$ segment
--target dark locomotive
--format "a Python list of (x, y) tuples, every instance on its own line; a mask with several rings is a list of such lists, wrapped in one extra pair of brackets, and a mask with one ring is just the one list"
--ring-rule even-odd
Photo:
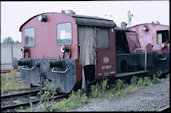
[(46, 79), (50, 80), (54, 80), (54, 84), (58, 92), (63, 93), (68, 93), (78, 84), (83, 83), (87, 81), (95, 81), (104, 78), (104, 77), (111, 78), (140, 74), (152, 75), (158, 71), (162, 71), (163, 73), (167, 73), (170, 71), (169, 66), (170, 59), (169, 58), (170, 54), (169, 52), (170, 48), (169, 27), (164, 25), (153, 23), (142, 24), (127, 28), (123, 22), (121, 28), (117, 28), (115, 23), (111, 20), (103, 18), (88, 16), (76, 15), (74, 11), (69, 10), (67, 11), (62, 11), (62, 13), (45, 13), (37, 15), (31, 18), (27, 21), (20, 27), (20, 31), (22, 35), (22, 47), (21, 49), (24, 57), (19, 60), (14, 58), (13, 63), (14, 70), (20, 66), (21, 77), (25, 84), (29, 86), (40, 86), (44, 83)]

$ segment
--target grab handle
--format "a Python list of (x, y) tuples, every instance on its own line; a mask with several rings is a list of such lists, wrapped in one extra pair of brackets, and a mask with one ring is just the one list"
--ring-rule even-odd
[(163, 61), (167, 59), (167, 57), (163, 57), (165, 58), (158, 58), (158, 60), (162, 60)]
[(36, 67), (34, 66), (31, 68), (25, 68), (24, 66), (20, 67), (25, 70), (32, 70)]
[(56, 68), (53, 67), (51, 71), (52, 72), (61, 73), (65, 73), (69, 70), (68, 69), (67, 67), (64, 71), (57, 71), (53, 70)]

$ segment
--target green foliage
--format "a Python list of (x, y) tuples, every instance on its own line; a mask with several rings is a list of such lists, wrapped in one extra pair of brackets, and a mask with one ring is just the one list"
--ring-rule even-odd
[(115, 90), (119, 90), (123, 88), (125, 88), (125, 86), (126, 86), (122, 80), (118, 79), (116, 82), (116, 85), (114, 86)]
[(72, 109), (77, 107), (81, 107), (83, 105), (88, 102), (88, 98), (85, 93), (81, 95), (81, 91), (79, 90), (76, 92), (72, 91), (72, 92), (69, 97), (68, 99), (62, 99), (60, 102), (53, 106), (53, 107), (55, 110), (56, 111), (64, 111)]
[(137, 83), (137, 76), (133, 76), (131, 79), (131, 83), (132, 85), (136, 85)]
[(149, 77), (144, 77), (143, 86), (151, 86), (152, 84), (152, 83)]
[(18, 109), (15, 111), (20, 112), (34, 112), (33, 104), (31, 103), (30, 102), (30, 107), (29, 108), (23, 109), (22, 105), (19, 109)]
[(41, 111), (48, 112), (54, 112), (56, 110), (52, 107), (54, 106), (48, 102), (44, 102), (43, 105), (43, 109), (42, 107)]
[(91, 97), (94, 98), (98, 98), (106, 96), (102, 93), (105, 93), (106, 89), (107, 91), (108, 86), (107, 82), (108, 84), (108, 79), (103, 79), (105, 80), (101, 80), (103, 81), (99, 83), (96, 83), (96, 85), (91, 85)]
[(14, 40), (10, 37), (8, 37), (4, 39), (3, 42), (3, 43), (7, 43), (5, 44), (10, 43), (14, 43)]
[(137, 86), (139, 87), (143, 86), (143, 78), (141, 77), (139, 78), (138, 79)]
[(151, 83), (150, 77), (143, 77), (145, 78), (141, 77), (138, 79), (137, 86), (139, 87), (148, 86), (152, 85), (152, 81)]
[(51, 81), (53, 82), (50, 82), (46, 79), (44, 86), (43, 86), (38, 94), (39, 94), (41, 99), (41, 103), (43, 103), (43, 101), (48, 102), (49, 102), (49, 98), (51, 97), (55, 97), (53, 96), (57, 94), (54, 84), (54, 80)]
[(162, 71), (157, 71), (157, 73), (156, 77), (159, 78), (159, 77), (162, 73)]
[(160, 81), (160, 79), (156, 77), (156, 74), (153, 74), (152, 84), (153, 83), (159, 83)]
[(17, 80), (15, 76), (16, 74), (16, 70), (11, 70), (10, 75), (9, 73), (8, 78), (5, 74), (1, 74), (1, 92), (13, 91), (24, 88), (30, 88), (26, 86), (25, 86), (23, 82)]
[(100, 85), (98, 85), (98, 82), (96, 85), (92, 85), (91, 88), (91, 97), (95, 98), (99, 97), (100, 91)]
[(102, 82), (102, 92), (105, 92), (107, 90), (108, 86), (108, 79), (104, 79)]
[(169, 80), (170, 80), (170, 74), (169, 72), (166, 76), (166, 79)]

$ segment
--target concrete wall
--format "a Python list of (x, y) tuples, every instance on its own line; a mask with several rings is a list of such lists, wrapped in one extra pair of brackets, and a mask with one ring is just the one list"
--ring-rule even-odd
[(5, 44), (1, 43), (1, 70), (8, 70), (12, 69), (12, 61), (13, 57), (17, 57), (15, 58), (20, 59), (22, 56), (21, 48), (21, 44)]

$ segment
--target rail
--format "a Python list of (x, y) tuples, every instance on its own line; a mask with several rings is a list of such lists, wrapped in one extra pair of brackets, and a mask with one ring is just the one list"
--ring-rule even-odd
[[(14, 109), (18, 108), (22, 106), (25, 107), (30, 105), (30, 103), (35, 104), (41, 101), (42, 100), (38, 97), (34, 98), (36, 99), (30, 100), (31, 96), (32, 95), (33, 95), (32, 97), (38, 96), (37, 93), (39, 92), (34, 92), (34, 90), (32, 91), (28, 91), (20, 93), (7, 95), (1, 96), (1, 111), (12, 110), (16, 111)], [(57, 99), (68, 96), (65, 94), (59, 94), (61, 95), (57, 95), (53, 97), (45, 98), (50, 100), (55, 99)], [(23, 96), (26, 96), (24, 97), (29, 99), (29, 101), (24, 101), (26, 102), (19, 101), (22, 100)], [(6, 101), (11, 102), (14, 104), (9, 103), (11, 104), (8, 103), (8, 104), (2, 102), (8, 102)], [(17, 101), (20, 103), (15, 102), (16, 100), (16, 98), (17, 96)], [(35, 91), (37, 91), (36, 89)], [(36, 94), (33, 94), (34, 93)]]

